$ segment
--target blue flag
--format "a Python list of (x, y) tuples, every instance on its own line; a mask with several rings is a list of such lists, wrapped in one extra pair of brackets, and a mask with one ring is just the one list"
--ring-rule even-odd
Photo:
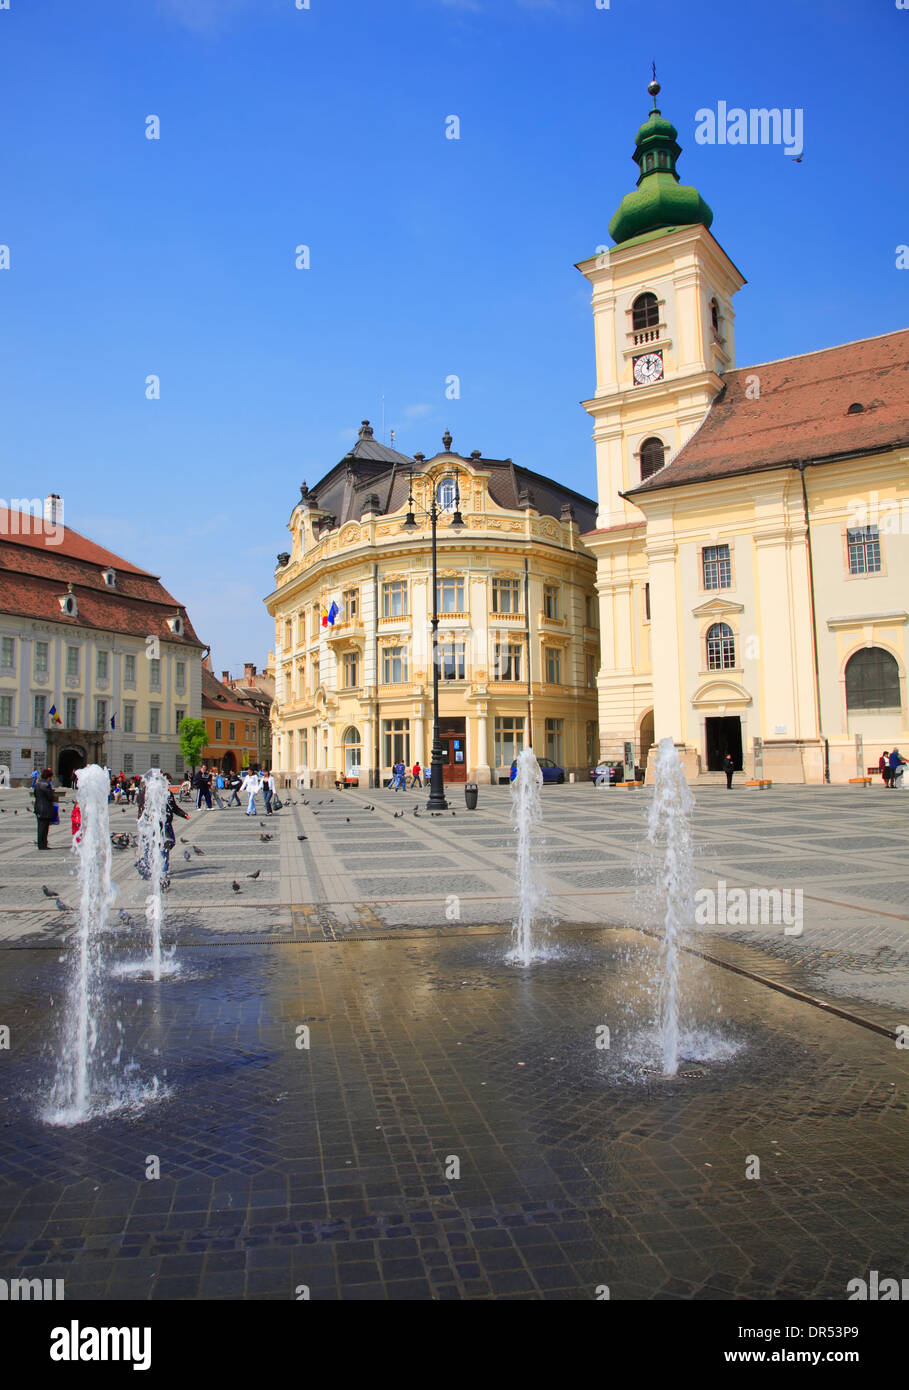
[(116, 727), (115, 721), (115, 717), (113, 714), (110, 719), (110, 727), (113, 732)]
[(333, 626), (336, 618), (340, 610), (336, 602), (333, 601), (329, 609), (327, 617), (328, 625)]

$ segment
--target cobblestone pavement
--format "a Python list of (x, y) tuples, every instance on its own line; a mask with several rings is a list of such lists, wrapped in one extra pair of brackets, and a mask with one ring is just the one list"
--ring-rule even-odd
[[(700, 883), (804, 889), (804, 929), (702, 927), (683, 963), (687, 1061), (673, 1081), (652, 1074), (655, 940), (625, 925), (653, 926), (653, 912), (637, 885), (636, 858), (648, 793), (546, 787), (539, 857), (553, 895), (555, 957), (526, 971), (506, 963), (514, 884), (508, 789), (483, 789), (476, 813), (413, 818), (413, 794), (311, 793), (269, 820), (213, 810), (179, 823), (165, 930), (182, 972), (160, 982), (108, 976), (100, 1042), (138, 1089), (158, 1077), (159, 1099), (66, 1130), (40, 1119), (56, 1063), (71, 912), (58, 912), (41, 885), (77, 902), (63, 827), (51, 832), (52, 851), (38, 855), (22, 793), (0, 793), (0, 1015), (11, 1047), (0, 1052), (0, 1245), (9, 1274), (65, 1278), (67, 1298), (294, 1298), (305, 1284), (314, 1299), (593, 1298), (607, 1284), (613, 1298), (844, 1298), (846, 1281), (875, 1270), (901, 1277), (908, 1227), (905, 1176), (906, 1056), (891, 1035), (907, 1015), (906, 813), (899, 794), (841, 788), (701, 791), (694, 821)], [(119, 900), (131, 921), (109, 933), (108, 964), (135, 961), (146, 949), (140, 887), (128, 850), (113, 857)], [(779, 990), (812, 994), (874, 1025), (879, 1032)], [(134, 815), (112, 808), (112, 827), (134, 830)], [(160, 1179), (145, 1178), (150, 1154), (160, 1158)], [(597, 1028), (606, 1024), (612, 1047), (596, 1048)], [(309, 1049), (296, 1046), (300, 1024), (310, 1028)]]
[[(54, 1067), (50, 998), (61, 997), (63, 968), (55, 953), (27, 949), (4, 953), (0, 1015), (12, 1028), (13, 1047), (3, 1064), (5, 1122), (0, 1133), (0, 1245), (15, 1274), (65, 1279), (67, 1298), (293, 1297), (303, 1283), (313, 1299), (594, 1298), (605, 1283), (614, 1298), (843, 1298), (848, 1279), (902, 1268), (909, 1225), (904, 1170), (906, 1113), (905, 1063), (891, 1040), (718, 968), (686, 960), (683, 988), (693, 1023), (738, 1052), (724, 1062), (703, 1060), (703, 1040), (691, 1043), (680, 1077), (669, 1081), (643, 1070), (654, 1058), (639, 1020), (650, 1012), (648, 975), (657, 947), (638, 933), (597, 928), (560, 937), (560, 956), (529, 972), (505, 963), (507, 936), (478, 932), (417, 939), (187, 947), (179, 952), (185, 975), (161, 982), (118, 980), (109, 989), (107, 1033), (117, 1018), (138, 1086), (156, 1076), (169, 1093), (134, 1114), (108, 1116), (69, 1130), (43, 1125), (38, 1117)], [(612, 1049), (598, 1050), (596, 1029), (610, 1026)], [(160, 1159), (160, 1180), (145, 1180), (150, 1156)], [(297, 1027), (310, 1028), (309, 1050), (296, 1048)], [(745, 1177), (757, 1156), (760, 1179)]]
[[(434, 819), (425, 814), (425, 794), (353, 791), (291, 795), (292, 804), (270, 819), (247, 817), (242, 810), (193, 812), (190, 823), (180, 821), (168, 904), (171, 921), (182, 941), (255, 936), (330, 939), (422, 929), (446, 930), (467, 924), (509, 926), (514, 916), (514, 861), (509, 788), (482, 788), (477, 812), (466, 812), (459, 788), (449, 789), (452, 812)], [(702, 925), (697, 931), (720, 954), (741, 943), (761, 950), (771, 973), (777, 960), (795, 968), (805, 990), (870, 1006), (873, 1017), (903, 1017), (909, 1003), (909, 797), (873, 788), (842, 787), (750, 789), (698, 787), (693, 825), (700, 887), (801, 889), (804, 913), (799, 934), (786, 933), (781, 924)], [(538, 853), (555, 919), (567, 923), (655, 925), (653, 907), (640, 892), (636, 872), (649, 792), (579, 786), (546, 787)], [(71, 919), (40, 894), (52, 871), (63, 881), (49, 885), (75, 894), (65, 829), (52, 830), (52, 853), (38, 856), (24, 792), (0, 794), (0, 942), (57, 941)], [(114, 855), (123, 906), (141, 911), (142, 898), (131, 851)], [(134, 830), (134, 811), (113, 807), (112, 828)], [(238, 896), (229, 887), (235, 875), (242, 888)]]

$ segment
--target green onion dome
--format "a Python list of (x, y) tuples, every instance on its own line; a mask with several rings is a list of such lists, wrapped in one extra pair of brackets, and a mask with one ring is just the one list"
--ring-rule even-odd
[(709, 228), (713, 219), (712, 210), (694, 187), (680, 184), (675, 164), (682, 149), (677, 142), (677, 131), (654, 104), (661, 85), (654, 80), (647, 88), (654, 99), (653, 109), (637, 133), (633, 158), (640, 170), (635, 191), (625, 196), (609, 224), (609, 233), (617, 244), (646, 233), (677, 226), (701, 224)]

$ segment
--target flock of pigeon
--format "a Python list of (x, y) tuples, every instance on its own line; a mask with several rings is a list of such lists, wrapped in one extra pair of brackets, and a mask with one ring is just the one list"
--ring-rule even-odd
[[(138, 835), (111, 833), (111, 845), (118, 850), (138, 847)], [(54, 899), (57, 910), (64, 911), (72, 910), (62, 900), (57, 891), (42, 884), (42, 891), (45, 897)], [(190, 849), (183, 851), (184, 861), (191, 862), (193, 855), (204, 857), (204, 851), (181, 835), (180, 844), (190, 845)], [(313, 807), (307, 799), (302, 799), (302, 806), (310, 808), (314, 816), (319, 814), (319, 808), (334, 803), (334, 797), (317, 801)], [(272, 834), (263, 832), (258, 836), (262, 843), (271, 842), (276, 837)], [(235, 879), (231, 883), (232, 890), (236, 895), (242, 892), (241, 884)], [(122, 908), (119, 913), (120, 920), (126, 923), (132, 922), (128, 914)], [(261, 874), (261, 868), (245, 876), (250, 880), (258, 880)], [(402, 819), (405, 815), (405, 810), (395, 810), (392, 819)], [(418, 807), (414, 806), (411, 811), (415, 818), (421, 818), (421, 813)], [(376, 811), (375, 805), (367, 805), (362, 809), (368, 813)], [(302, 833), (297, 835), (298, 841), (308, 841), (308, 836)], [(430, 817), (444, 816), (444, 812), (430, 812)], [(349, 816), (345, 816), (345, 823), (350, 824), (353, 819)], [(294, 802), (288, 801), (285, 805), (294, 805)], [(455, 816), (457, 812), (451, 811), (450, 815)], [(1, 813), (6, 808), (0, 808)], [(122, 814), (126, 814), (125, 807)]]

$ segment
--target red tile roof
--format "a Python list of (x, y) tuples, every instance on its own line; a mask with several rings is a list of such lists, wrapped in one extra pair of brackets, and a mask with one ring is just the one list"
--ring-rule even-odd
[[(54, 533), (38, 519), (0, 507), (0, 611), (14, 615), (145, 638), (151, 634), (177, 644), (202, 647), (184, 607), (163, 586), (157, 576), (141, 569), (66, 527), (57, 545)], [(72, 583), (78, 614), (71, 618), (62, 611), (59, 600)], [(178, 614), (183, 618), (183, 636), (173, 633), (167, 622)], [(108, 569), (116, 571), (116, 587), (106, 585), (101, 571)]]
[(202, 673), (202, 711), (222, 712), (226, 711), (243, 715), (247, 720), (258, 717), (258, 712), (251, 703), (244, 703), (237, 699), (234, 693), (220, 681), (203, 664)]
[[(796, 460), (821, 461), (909, 445), (909, 329), (729, 372), (699, 429), (665, 467), (626, 494), (632, 497), (664, 488), (792, 465)], [(849, 414), (852, 404), (860, 404), (864, 409)], [(756, 381), (759, 395), (753, 400)]]

